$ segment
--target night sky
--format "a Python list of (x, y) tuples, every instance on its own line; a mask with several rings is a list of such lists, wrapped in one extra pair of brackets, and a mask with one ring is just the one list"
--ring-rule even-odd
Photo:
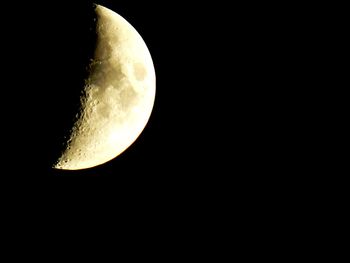
[[(22, 2), (6, 1), (0, 5), (1, 123), (0, 195), (4, 230), (11, 236), (4, 244), (17, 248), (11, 255), (32, 255), (16, 247), (22, 243), (31, 253), (55, 256), (63, 255), (67, 247), (76, 251), (80, 243), (74, 236), (90, 241), (90, 245), (100, 244), (113, 252), (118, 251), (115, 240), (125, 243), (118, 233), (125, 230), (128, 238), (139, 241), (139, 233), (148, 244), (157, 245), (157, 250), (171, 255), (179, 255), (178, 250), (191, 250), (197, 244), (202, 250), (194, 256), (212, 251), (212, 242), (220, 246), (219, 254), (215, 250), (215, 259), (231, 244), (227, 239), (242, 230), (245, 239), (237, 238), (239, 244), (247, 239), (261, 243), (268, 237), (280, 241), (282, 236), (290, 237), (286, 230), (299, 230), (309, 226), (307, 214), (315, 205), (325, 203), (312, 189), (328, 194), (328, 190), (315, 184), (318, 174), (310, 159), (314, 158), (309, 142), (315, 135), (307, 131), (307, 125), (319, 109), (311, 105), (312, 113), (306, 116), (300, 102), (301, 97), (307, 102), (315, 100), (304, 96), (312, 80), (305, 83), (298, 75), (302, 70), (307, 76), (311, 64), (302, 65), (309, 50), (304, 51), (305, 37), (297, 37), (304, 27), (304, 22), (295, 30), (299, 5), (293, 11), (289, 5), (246, 2), (242, 3), (217, 1), (96, 1), (94, 1), (118, 13), (134, 26), (145, 41), (153, 59), (156, 75), (156, 94), (154, 108), (147, 126), (136, 141), (123, 153), (112, 161), (90, 169), (75, 171), (54, 170), (50, 167), (57, 159), (76, 113), (89, 59), (93, 53), (96, 35), (90, 28), (94, 26), (91, 2), (66, 1)], [(56, 251), (52, 253), (44, 247), (36, 244), (37, 239)], [(314, 20), (311, 28), (305, 30), (305, 36), (319, 23)], [(203, 247), (197, 239), (208, 245), (208, 249), (203, 253)], [(296, 235), (298, 242), (304, 236), (295, 231)], [(274, 227), (278, 233), (276, 237), (270, 234)], [(94, 232), (107, 237), (94, 238)], [(161, 245), (151, 242), (152, 238), (158, 239)], [(44, 230), (45, 236), (40, 236), (38, 229)], [(308, 193), (310, 199), (303, 198), (303, 193)], [(29, 229), (32, 233), (28, 234), (21, 229)], [(308, 184), (309, 173), (313, 183)], [(54, 239), (60, 243), (55, 244), (49, 240)], [(164, 247), (175, 250), (169, 253)], [(167, 243), (170, 238), (175, 244)]]
[[(156, 74), (156, 95), (154, 108), (148, 124), (136, 142), (117, 158), (103, 165), (90, 169), (78, 171), (63, 171), (51, 169), (51, 165), (57, 160), (64, 140), (73, 124), (72, 120), (76, 113), (88, 62), (93, 53), (96, 35), (92, 29), (94, 13), (88, 0), (84, 4), (72, 2), (67, 5), (53, 0), (42, 5), (25, 2), (9, 19), (1, 18), (3, 23), (2, 34), (3, 58), (6, 68), (5, 76), (10, 86), (6, 91), (3, 99), (11, 103), (13, 114), (4, 114), (5, 127), (3, 129), (9, 139), (4, 145), (9, 153), (4, 164), (9, 169), (6, 178), (32, 179), (42, 181), (69, 177), (96, 176), (117, 182), (121, 180), (141, 182), (163, 182), (168, 185), (179, 185), (194, 184), (206, 178), (203, 174), (220, 172), (224, 164), (235, 159), (225, 150), (234, 151), (228, 144), (232, 136), (231, 129), (240, 118), (239, 112), (245, 111), (236, 106), (243, 101), (236, 96), (230, 98), (230, 92), (239, 93), (237, 77), (242, 77), (242, 69), (245, 65), (240, 64), (243, 42), (234, 54), (231, 48), (234, 42), (242, 39), (238, 21), (228, 15), (224, 6), (204, 3), (190, 6), (183, 2), (173, 2), (95, 1), (118, 13), (136, 28), (145, 41), (153, 58)], [(15, 4), (7, 3), (3, 10), (11, 10), (15, 8)], [(230, 55), (235, 55), (235, 60), (228, 59)], [(225, 60), (230, 60), (228, 66), (224, 64)], [(235, 157), (240, 153), (234, 152)]]

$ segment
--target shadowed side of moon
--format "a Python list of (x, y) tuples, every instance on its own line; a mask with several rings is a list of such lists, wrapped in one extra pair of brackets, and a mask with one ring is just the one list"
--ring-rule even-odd
[(8, 155), (3, 164), (12, 168), (17, 175), (16, 169), (30, 170), (22, 175), (31, 177), (33, 169), (38, 175), (43, 170), (50, 170), (53, 162), (58, 158), (64, 147), (64, 136), (69, 136), (69, 132), (74, 122), (75, 115), (79, 108), (79, 100), (82, 87), (87, 74), (87, 68), (94, 53), (96, 41), (95, 20), (96, 16), (93, 6), (87, 3), (51, 3), (25, 2), (21, 3), (20, 7), (13, 1), (3, 2), (3, 11), (10, 15), (2, 17), (3, 26), (1, 34), (2, 38), (2, 76), (6, 78), (2, 83), (2, 100), (7, 106), (3, 113), (2, 129), (6, 132), (4, 152)]
[[(43, 15), (42, 19), (48, 21), (52, 21), (51, 30), (39, 31), (40, 39), (44, 33), (45, 37), (35, 49), (38, 49), (36, 59), (40, 61), (41, 67), (38, 72), (41, 76), (36, 78), (37, 86), (38, 98), (45, 98), (42, 100), (37, 100), (34, 107), (37, 116), (41, 116), (33, 134), (32, 138), (33, 145), (28, 148), (36, 149), (40, 152), (44, 153), (41, 159), (47, 169), (51, 168), (53, 163), (58, 159), (62, 152), (67, 147), (66, 142), (70, 135), (70, 131), (76, 120), (76, 113), (79, 112), (80, 105), (81, 89), (84, 86), (85, 80), (88, 75), (88, 68), (96, 47), (96, 41), (97, 37), (95, 29), (96, 25), (96, 14), (92, 5), (83, 5), (73, 6), (69, 9), (58, 9), (49, 15)], [(64, 17), (64, 20), (59, 18)]]

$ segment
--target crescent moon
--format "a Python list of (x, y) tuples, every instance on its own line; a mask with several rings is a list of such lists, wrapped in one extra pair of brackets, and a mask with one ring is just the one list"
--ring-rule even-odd
[(91, 63), (89, 76), (86, 80), (81, 99), (81, 109), (78, 114), (65, 150), (52, 168), (70, 170), (85, 169), (99, 165), (109, 161), (124, 152), (138, 137), (146, 125), (151, 114), (155, 98), (155, 72), (152, 59), (146, 44), (136, 30), (122, 17), (116, 13), (100, 5), (96, 5), (95, 10), (97, 17), (97, 44), (94, 57)]

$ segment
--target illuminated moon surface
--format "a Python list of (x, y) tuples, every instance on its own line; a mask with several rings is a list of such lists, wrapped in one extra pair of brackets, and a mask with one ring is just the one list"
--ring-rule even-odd
[(77, 116), (77, 120), (72, 129), (66, 148), (54, 166), (54, 168), (72, 170), (90, 168), (104, 163), (116, 157), (128, 148), (138, 137), (148, 122), (153, 107), (155, 96), (155, 72), (151, 56), (146, 45), (141, 37), (137, 32), (126, 20), (116, 13), (104, 7), (97, 5), (95, 10), (97, 15), (97, 44), (94, 57), (91, 63), (89, 76), (85, 81), (84, 91), (81, 100), (81, 109)]

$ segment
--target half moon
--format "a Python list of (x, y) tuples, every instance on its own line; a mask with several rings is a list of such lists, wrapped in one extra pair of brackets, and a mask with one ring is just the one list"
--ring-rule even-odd
[(155, 72), (151, 56), (145, 43), (140, 35), (126, 20), (116, 13), (100, 5), (96, 5), (97, 23), (96, 27), (97, 33), (97, 44), (94, 56), (90, 66), (90, 74), (86, 80), (83, 94), (81, 98), (81, 110), (78, 114), (77, 120), (73, 128), (65, 150), (53, 168), (72, 170), (90, 168), (104, 163), (116, 157), (128, 148), (138, 137), (146, 125), (151, 114), (155, 97)]

